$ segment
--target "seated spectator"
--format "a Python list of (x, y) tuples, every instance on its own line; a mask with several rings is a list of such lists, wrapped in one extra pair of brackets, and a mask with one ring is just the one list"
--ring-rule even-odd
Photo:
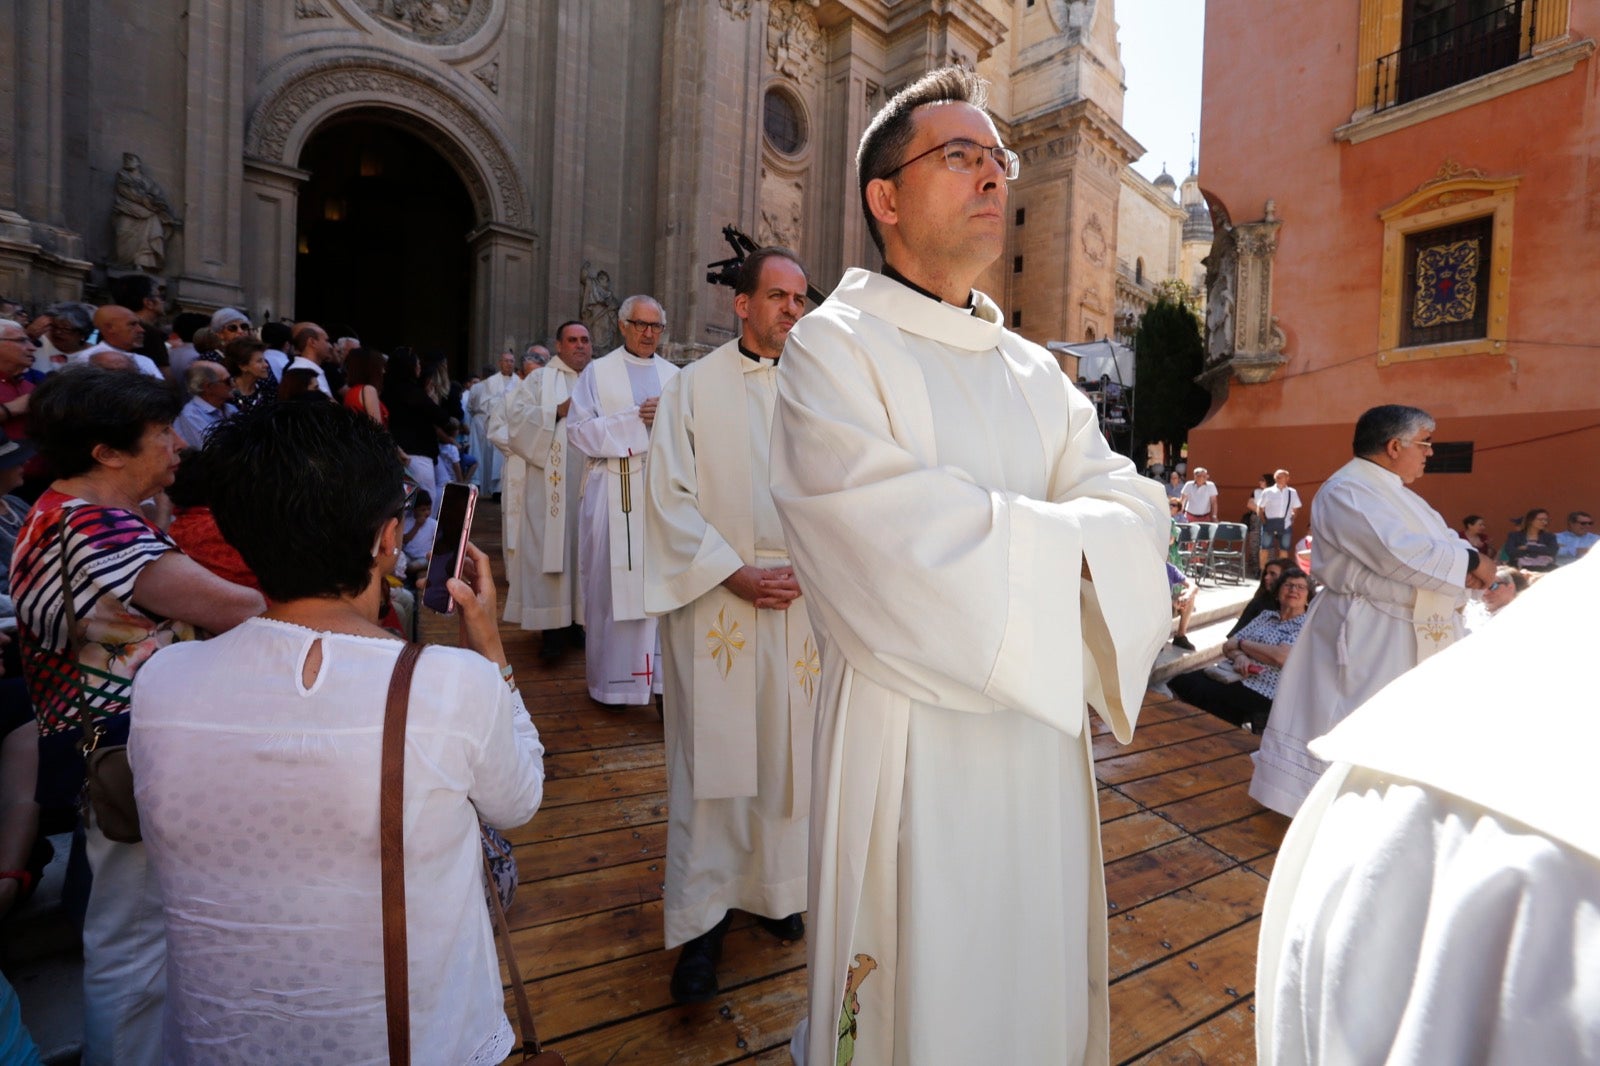
[(426, 573), (438, 522), (432, 517), (431, 496), (426, 490), (419, 489), (414, 493), (411, 512), (406, 516), (402, 534), (401, 555), (396, 560), (395, 573), (408, 588), (415, 587), (416, 583)]
[(1549, 512), (1542, 508), (1532, 508), (1523, 517), (1521, 529), (1510, 534), (1500, 554), (1500, 561), (1517, 569), (1538, 573), (1547, 572), (1555, 568), (1558, 549), (1557, 537), (1548, 531)]
[[(147, 846), (160, 886), (169, 952), (165, 1022), (170, 1043), (210, 1062), (381, 1062), (386, 1042), (379, 827), (380, 745), (389, 682), (404, 644), (374, 624), (383, 578), (401, 551), (402, 467), (391, 439), (372, 420), (332, 403), (293, 402), (266, 406), (221, 424), (208, 440), (215, 464), (230, 475), (211, 487), (217, 523), (260, 580), (272, 604), (267, 614), (207, 642), (170, 647), (150, 660), (136, 682), (130, 755)], [(542, 795), (542, 746), (505, 665), (488, 557), (472, 546), (464, 579), (448, 583), (460, 612), (465, 648), (427, 647), (410, 691), (403, 794), (411, 1062), (498, 1063), (513, 1046), (488, 913), (478, 823), (515, 827), (534, 815)]]
[(197, 449), (203, 447), (207, 434), (223, 420), (236, 414), (238, 410), (230, 401), (233, 390), (232, 382), (226, 369), (209, 362), (195, 361), (185, 373), (185, 386), (189, 397), (173, 426), (174, 431), (187, 447)]
[(277, 386), (265, 355), (266, 345), (250, 335), (230, 341), (223, 351), (223, 364), (230, 377), (232, 389), (231, 402), (241, 412), (276, 399)]
[(1285, 570), (1278, 586), (1279, 608), (1265, 611), (1223, 644), (1224, 660), (1242, 680), (1226, 683), (1215, 678), (1210, 670), (1187, 673), (1173, 678), (1169, 685), (1176, 696), (1228, 722), (1247, 726), (1257, 734), (1265, 727), (1277, 689), (1281, 671), (1302, 628), (1311, 596), (1310, 580), (1301, 570), (1290, 568)]
[(1174, 614), (1177, 618), (1176, 632), (1170, 641), (1175, 647), (1193, 652), (1194, 646), (1187, 636), (1187, 631), (1197, 597), (1198, 587), (1197, 583), (1168, 561), (1165, 565), (1172, 596)]
[(1479, 630), (1531, 584), (1528, 576), (1514, 568), (1503, 566), (1497, 569), (1496, 580), (1480, 593), (1469, 593), (1468, 601), (1463, 612), (1463, 624), (1469, 633)]
[(1594, 531), (1592, 518), (1588, 512), (1582, 511), (1569, 512), (1567, 530), (1556, 534), (1558, 546), (1557, 557), (1557, 565), (1565, 565), (1575, 561), (1587, 553), (1595, 543), (1600, 542), (1600, 535)]
[(1278, 602), (1278, 591), (1277, 587), (1283, 573), (1290, 565), (1288, 561), (1283, 559), (1272, 559), (1265, 564), (1257, 589), (1226, 636), (1232, 637), (1260, 614), (1269, 609), (1275, 609)]
[(1495, 553), (1495, 548), (1487, 533), (1487, 522), (1481, 515), (1469, 514), (1462, 521), (1462, 537), (1481, 555), (1493, 557)]
[[(84, 762), (77, 743), (87, 735), (103, 745), (121, 744), (128, 734), (130, 683), (157, 648), (229, 629), (265, 608), (260, 594), (216, 577), (180, 552), (168, 536), (147, 520), (140, 505), (170, 484), (177, 461), (177, 439), (170, 428), (178, 405), (167, 384), (136, 374), (73, 366), (50, 375), (31, 396), (30, 435), (58, 476), (26, 516), (12, 560), (11, 581), (26, 677), (41, 736), (38, 798), (45, 808), (74, 803), (84, 782)], [(90, 815), (84, 826), (92, 886), (83, 927), (85, 1062), (147, 1061), (161, 1048), (161, 1007), (166, 950), (157, 889), (147, 870), (145, 844), (111, 842)], [(63, 587), (74, 590), (69, 613)]]

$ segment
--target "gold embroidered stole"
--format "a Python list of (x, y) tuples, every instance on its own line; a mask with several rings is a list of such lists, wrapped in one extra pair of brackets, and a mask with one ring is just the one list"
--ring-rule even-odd
[[(609, 476), (606, 480), (609, 506), (609, 552), (611, 565), (613, 618), (619, 621), (644, 619), (643, 549), (645, 532), (644, 479), (645, 453), (625, 457), (610, 457), (602, 460)], [(603, 414), (611, 416), (635, 406), (624, 348), (595, 363), (597, 397)], [(657, 375), (659, 394), (660, 367), (651, 367)]]
[(554, 427), (543, 470), (545, 497), (543, 523), (541, 573), (562, 573), (566, 568), (566, 517), (568, 504), (567, 467), (567, 419), (556, 417), (556, 407), (570, 398), (576, 374), (556, 357), (539, 370), (541, 425)]
[[(694, 793), (696, 800), (756, 796), (757, 790), (758, 613), (757, 607), (718, 585), (693, 602), (694, 633), (704, 635), (694, 646), (692, 690)], [(790, 565), (787, 552), (755, 548), (753, 492), (769, 490), (752, 484), (749, 408), (744, 385), (745, 358), (732, 342), (702, 358), (691, 374), (689, 385), (694, 416), (696, 486), (701, 513), (747, 565), (770, 568)], [(820, 664), (803, 597), (782, 613), (786, 640), (783, 656), (788, 693), (790, 818), (809, 810), (813, 709)]]

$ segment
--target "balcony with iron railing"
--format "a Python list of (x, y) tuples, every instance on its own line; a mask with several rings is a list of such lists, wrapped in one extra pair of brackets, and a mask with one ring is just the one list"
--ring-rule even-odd
[(1411, 101), (1512, 65), (1532, 54), (1539, 0), (1512, 0), (1480, 16), (1454, 25), (1439, 33), (1410, 43), (1377, 60), (1372, 99), (1374, 113)]

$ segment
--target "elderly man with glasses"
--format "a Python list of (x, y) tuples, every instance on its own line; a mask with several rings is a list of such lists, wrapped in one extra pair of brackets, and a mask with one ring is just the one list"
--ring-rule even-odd
[(1308, 615), (1303, 634), (1285, 668), (1255, 762), (1250, 795), (1266, 806), (1292, 818), (1327, 767), (1308, 747), (1391, 681), (1461, 637), (1467, 589), (1487, 589), (1496, 579), (1496, 562), (1465, 543), (1427, 502), (1407, 486), (1423, 475), (1436, 423), (1425, 410), (1401, 405), (1385, 405), (1365, 411), (1354, 427), (1353, 458), (1326, 480), (1312, 502), (1311, 532), (1317, 555), (1317, 576), (1325, 585)]
[(1127, 741), (1171, 617), (1163, 566), (1169, 526), (1165, 495), (1102, 439), (1094, 409), (1042, 348), (1005, 329), (1001, 309), (973, 285), (1005, 248), (1008, 186), (1019, 165), (983, 108), (986, 84), (953, 67), (926, 74), (888, 102), (864, 132), (857, 161), (863, 211), (886, 262), (882, 272), (849, 269), (826, 302), (793, 325), (783, 351), (771, 453), (771, 489), (819, 643), (819, 661), (794, 664), (817, 689), (810, 882), (809, 1017), (791, 1047), (802, 1064), (1102, 1062), (1109, 1056), (1105, 901), (1086, 702)]
[(667, 323), (661, 304), (646, 294), (625, 298), (618, 311), (623, 344), (586, 366), (572, 389), (567, 428), (568, 442), (588, 457), (579, 522), (579, 553), (586, 632), (593, 636), (586, 658), (587, 685), (592, 699), (609, 706), (648, 705), (662, 690), (657, 621), (644, 610), (645, 467), (660, 391), (679, 369), (657, 354)]
[(1556, 534), (1558, 546), (1556, 562), (1558, 566), (1570, 564), (1588, 553), (1595, 543), (1600, 542), (1600, 534), (1595, 533), (1592, 516), (1586, 511), (1575, 511), (1568, 514), (1567, 529)]

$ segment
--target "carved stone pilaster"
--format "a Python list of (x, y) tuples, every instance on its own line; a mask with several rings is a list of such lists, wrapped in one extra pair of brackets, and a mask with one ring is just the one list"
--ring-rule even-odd
[(1247, 385), (1268, 382), (1286, 361), (1283, 351), (1287, 337), (1272, 312), (1273, 262), (1281, 220), (1277, 219), (1274, 201), (1267, 202), (1262, 220), (1233, 225), (1220, 215), (1211, 255), (1207, 256), (1206, 365), (1198, 380), (1216, 391), (1223, 391), (1230, 376)]

